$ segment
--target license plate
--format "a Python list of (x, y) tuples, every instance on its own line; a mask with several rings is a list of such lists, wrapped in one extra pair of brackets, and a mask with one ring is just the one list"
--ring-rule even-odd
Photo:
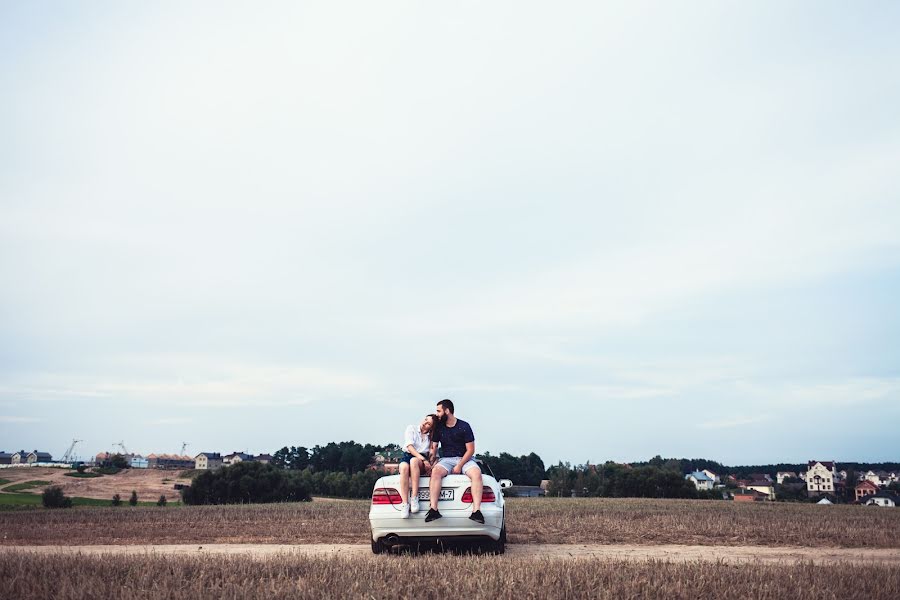
[[(439, 501), (452, 501), (454, 498), (454, 490), (452, 489), (442, 488), (440, 494)], [(423, 500), (427, 501), (430, 500), (430, 491), (426, 489), (427, 490), (420, 490), (418, 496), (419, 500)]]

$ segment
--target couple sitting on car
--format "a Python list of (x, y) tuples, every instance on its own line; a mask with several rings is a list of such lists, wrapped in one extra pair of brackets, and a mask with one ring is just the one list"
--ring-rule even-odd
[[(411, 425), (406, 428), (404, 439), (404, 452), (400, 466), (400, 482), (402, 499), (401, 516), (407, 519), (411, 513), (419, 513), (419, 482), (421, 476), (430, 476), (429, 497), (430, 507), (424, 521), (429, 522), (442, 518), (438, 506), (443, 478), (450, 474), (464, 474), (471, 480), (473, 511), (469, 518), (483, 524), (484, 518), (480, 509), (483, 487), (482, 472), (473, 459), (475, 451), (474, 434), (468, 423), (455, 417), (453, 402), (446, 398), (437, 403), (436, 414), (427, 415), (419, 426)], [(438, 458), (438, 444), (441, 450), (441, 458)]]

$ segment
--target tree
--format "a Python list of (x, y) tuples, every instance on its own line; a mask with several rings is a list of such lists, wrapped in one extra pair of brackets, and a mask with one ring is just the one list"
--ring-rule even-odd
[(130, 497), (129, 502), (130, 506), (136, 506), (138, 503), (138, 498), (137, 494), (135, 490), (133, 490)]
[(302, 476), (309, 471), (293, 472), (256, 462), (242, 462), (214, 471), (204, 471), (193, 479), (190, 487), (182, 490), (182, 499), (185, 504), (221, 504), (244, 503), (264, 503), (290, 501), (309, 501), (310, 497), (307, 487), (303, 484)]
[(120, 496), (117, 492), (112, 498), (111, 505), (114, 506), (120, 506), (121, 504), (121, 498)]
[(53, 486), (45, 489), (42, 494), (42, 503), (45, 508), (72, 508), (72, 502), (71, 498), (65, 496), (61, 487), (57, 486)]

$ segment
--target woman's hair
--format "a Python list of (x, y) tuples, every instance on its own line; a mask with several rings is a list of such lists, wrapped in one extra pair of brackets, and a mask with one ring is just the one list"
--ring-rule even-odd
[(441, 421), (437, 415), (432, 413), (424, 415), (426, 419), (430, 418), (432, 422), (432, 428), (428, 433), (429, 443), (433, 442), (433, 437), (436, 430), (440, 425)]

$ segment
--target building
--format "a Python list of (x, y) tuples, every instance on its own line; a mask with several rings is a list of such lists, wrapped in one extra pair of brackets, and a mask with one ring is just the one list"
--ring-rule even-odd
[(876, 494), (880, 491), (879, 487), (875, 484), (868, 480), (863, 480), (855, 486), (855, 498), (857, 502), (868, 496)]
[(797, 478), (797, 473), (790, 471), (784, 472), (776, 472), (776, 480), (779, 485), (783, 484), (786, 479), (790, 479)]
[(49, 453), (35, 450), (30, 453), (28, 453), (25, 460), (28, 464), (41, 463), (45, 463), (52, 462), (52, 455)]
[(272, 460), (272, 456), (269, 454), (259, 454), (253, 459), (257, 462), (259, 462), (263, 464), (269, 464)]
[(194, 460), (194, 468), (198, 470), (209, 470), (216, 469), (223, 466), (223, 460), (220, 454), (221, 453), (205, 452), (197, 455)]
[(244, 462), (253, 461), (253, 456), (249, 454), (242, 452), (238, 452), (236, 451), (223, 457), (222, 460), (224, 466), (229, 466), (240, 462)]
[(21, 450), (13, 454), (11, 458), (11, 464), (25, 464), (27, 461), (28, 452)]
[(745, 489), (734, 492), (732, 497), (735, 502), (762, 502), (767, 500), (768, 498), (767, 494), (750, 489)]
[(691, 481), (697, 490), (712, 490), (714, 486), (714, 480), (708, 476), (704, 471), (695, 471), (686, 475), (685, 474), (685, 479)]
[(194, 457), (185, 455), (169, 454), (159, 454), (151, 453), (146, 457), (148, 461), (148, 468), (165, 469), (192, 469), (196, 466)]
[(886, 472), (881, 470), (875, 471), (870, 470), (865, 474), (864, 479), (878, 486), (882, 487), (886, 487), (891, 481), (890, 474)]
[(807, 491), (809, 496), (819, 495), (827, 493), (834, 494), (836, 474), (835, 465), (834, 461), (809, 461), (806, 475)]
[(145, 469), (149, 467), (149, 461), (147, 458), (140, 455), (130, 454), (127, 458), (129, 464), (131, 468), (141, 469)]
[(377, 452), (374, 454), (372, 463), (370, 464), (369, 469), (383, 471), (388, 474), (395, 474), (399, 472), (399, 467), (403, 452), (402, 450), (387, 450), (389, 451)]
[(746, 487), (747, 490), (752, 490), (765, 495), (768, 500), (774, 501), (776, 497), (775, 496), (774, 486), (772, 482), (767, 480), (757, 480), (755, 481), (751, 481)]
[(503, 489), (503, 495), (507, 497), (541, 497), (546, 495), (546, 491), (539, 486), (512, 485)]
[(881, 491), (868, 497), (865, 503), (868, 506), (893, 507), (900, 505), (900, 497), (894, 494), (887, 492)]
[(13, 455), (12, 453), (8, 453), (4, 451), (0, 451), (0, 465), (5, 465), (12, 464), (12, 459)]
[(721, 483), (721, 479), (719, 475), (712, 471), (708, 469), (703, 469), (701, 472), (703, 473), (712, 480), (715, 485)]

